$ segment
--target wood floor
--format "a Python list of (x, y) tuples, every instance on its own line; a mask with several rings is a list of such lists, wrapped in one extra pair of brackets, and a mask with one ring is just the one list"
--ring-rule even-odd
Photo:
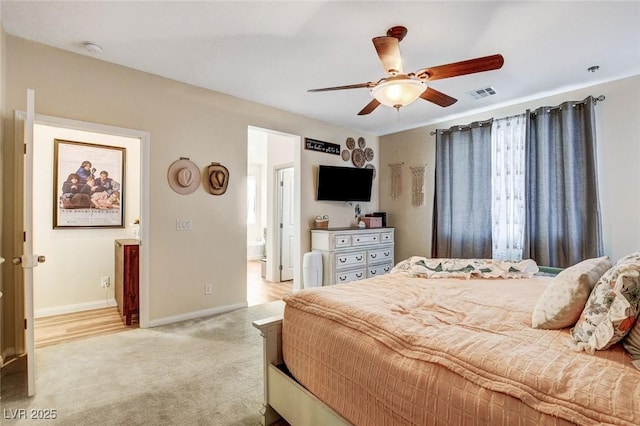
[[(106, 308), (35, 319), (35, 326), (34, 331), (36, 349), (52, 345), (98, 335), (105, 335), (135, 329), (139, 325), (135, 322), (130, 326), (126, 326), (122, 320), (116, 307)], [(269, 282), (261, 279), (261, 261), (247, 261), (247, 301), (249, 306), (280, 300), (285, 295), (292, 291), (292, 281), (280, 282)]]
[(248, 305), (251, 306), (278, 300), (281, 300), (283, 296), (292, 292), (293, 281), (275, 282), (270, 282), (261, 278), (261, 264), (260, 260), (252, 260), (247, 262), (247, 287)]
[(131, 329), (138, 328), (137, 322), (127, 327), (123, 322), (116, 307), (105, 308), (41, 318), (36, 318), (34, 332), (36, 349), (44, 347), (97, 335), (105, 335), (125, 331)]

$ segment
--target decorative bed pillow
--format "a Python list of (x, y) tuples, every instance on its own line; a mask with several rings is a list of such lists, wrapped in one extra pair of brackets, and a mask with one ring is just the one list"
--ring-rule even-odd
[(594, 287), (602, 275), (610, 269), (612, 264), (608, 256), (587, 259), (561, 271), (547, 287), (535, 306), (532, 316), (532, 327), (543, 329), (561, 329), (574, 325), (579, 318)]
[(411, 263), (412, 259), (416, 256), (413, 256), (400, 262), (395, 265), (389, 273), (393, 273), (410, 272), (411, 267)]
[(640, 256), (630, 255), (620, 260), (602, 276), (594, 288), (578, 321), (570, 331), (576, 347), (591, 352), (595, 350), (604, 350), (623, 339), (633, 326), (640, 309)]
[(399, 263), (392, 269), (391, 273), (405, 272), (415, 277), (436, 279), (437, 278), (463, 278), (467, 279), (474, 278), (530, 278), (540, 270), (535, 261), (528, 259), (520, 261), (513, 261), (486, 259), (435, 258), (428, 258), (417, 256), (412, 257)]

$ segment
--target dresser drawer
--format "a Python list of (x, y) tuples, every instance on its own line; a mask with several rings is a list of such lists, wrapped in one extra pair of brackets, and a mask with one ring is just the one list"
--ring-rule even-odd
[(374, 263), (389, 262), (389, 261), (393, 262), (393, 247), (388, 247), (383, 249), (369, 250), (367, 252), (367, 263)]
[(392, 268), (393, 268), (393, 264), (392, 263), (389, 263), (385, 264), (369, 266), (367, 268), (367, 278), (375, 276), (382, 275), (389, 273)]
[(382, 232), (380, 235), (380, 241), (381, 243), (392, 242), (394, 241), (394, 233), (392, 232)]
[(365, 250), (360, 252), (344, 253), (335, 255), (335, 261), (336, 269), (342, 269), (359, 265), (366, 265), (366, 254)]
[(337, 272), (335, 282), (336, 284), (359, 280), (366, 277), (366, 273), (365, 269), (358, 269), (356, 270), (343, 272), (338, 274)]
[(351, 235), (336, 235), (335, 238), (334, 245), (336, 248), (345, 247), (349, 247), (351, 244)]
[(379, 243), (380, 239), (380, 233), (374, 233), (370, 234), (352, 235), (352, 246), (359, 246)]

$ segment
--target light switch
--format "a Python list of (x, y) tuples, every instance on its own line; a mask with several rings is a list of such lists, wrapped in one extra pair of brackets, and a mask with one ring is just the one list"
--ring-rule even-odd
[(192, 228), (192, 223), (190, 219), (177, 219), (176, 222), (176, 229), (182, 231), (187, 230), (191, 230)]

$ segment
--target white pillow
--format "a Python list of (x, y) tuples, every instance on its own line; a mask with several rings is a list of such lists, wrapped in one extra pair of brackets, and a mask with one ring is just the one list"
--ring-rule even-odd
[(587, 259), (561, 271), (547, 287), (535, 306), (532, 316), (532, 327), (543, 329), (561, 329), (574, 325), (579, 318), (583, 310), (593, 288), (603, 274), (613, 266), (608, 255), (599, 258)]

